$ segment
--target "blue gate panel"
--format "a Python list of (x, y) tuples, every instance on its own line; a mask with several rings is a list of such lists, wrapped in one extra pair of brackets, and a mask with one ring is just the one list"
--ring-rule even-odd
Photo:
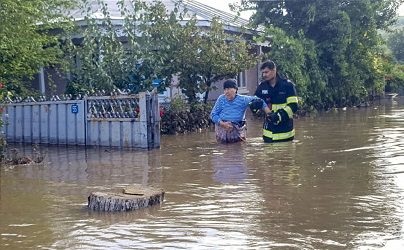
[(153, 148), (160, 146), (160, 132), (155, 130), (159, 127), (160, 120), (152, 118), (158, 116), (158, 98), (157, 93), (141, 93), (137, 95), (103, 96), (86, 97), (82, 100), (74, 100), (55, 98), (50, 101), (8, 103), (2, 117), (6, 124), (0, 129), (6, 135), (7, 141), (14, 142), (60, 144), (106, 146), (132, 148), (132, 147)]

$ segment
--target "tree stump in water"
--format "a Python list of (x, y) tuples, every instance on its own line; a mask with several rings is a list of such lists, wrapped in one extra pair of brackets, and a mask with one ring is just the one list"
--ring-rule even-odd
[(161, 189), (147, 187), (139, 185), (134, 185), (125, 188), (120, 192), (115, 193), (109, 192), (92, 192), (88, 198), (88, 208), (92, 210), (99, 211), (113, 212), (116, 211), (130, 211), (135, 210), (162, 203), (164, 196), (164, 191)]

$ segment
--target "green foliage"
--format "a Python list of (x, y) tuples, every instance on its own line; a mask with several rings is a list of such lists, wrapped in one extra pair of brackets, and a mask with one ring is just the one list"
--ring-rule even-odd
[(174, 8), (174, 12), (168, 13), (162, 2), (154, 2), (150, 4), (136, 0), (134, 10), (127, 9), (124, 1), (120, 1), (120, 10), (125, 18), (121, 28), (113, 25), (106, 6), (103, 2), (99, 1), (104, 19), (96, 20), (87, 13), (86, 21), (87, 25), (80, 30), (83, 34), (83, 41), (79, 44), (70, 44), (65, 48), (70, 62), (71, 83), (69, 83), (69, 91), (90, 91), (94, 89), (110, 90), (115, 87), (129, 89), (133, 92), (136, 92), (153, 89), (153, 81), (159, 80), (159, 87), (162, 91), (171, 83), (173, 76), (177, 76), (180, 81), (179, 85), (182, 89), (190, 102), (195, 102), (197, 93), (206, 92), (206, 100), (212, 83), (227, 77), (234, 77), (239, 72), (250, 67), (256, 63), (257, 58), (249, 53), (250, 47), (241, 37), (231, 36), (224, 31), (223, 26), (217, 19), (213, 20), (210, 29), (198, 28), (196, 17), (189, 17), (186, 11), (181, 12), (179, 8)]
[(397, 61), (404, 63), (404, 28), (400, 28), (402, 29), (396, 30), (389, 36), (387, 40), (387, 44), (389, 48), (392, 52)]
[(400, 89), (404, 88), (404, 65), (402, 64), (398, 64), (394, 63), (394, 59), (393, 58), (385, 57), (387, 58), (383, 58), (382, 64), (383, 70), (384, 73), (385, 71), (385, 83), (386, 81), (385, 90), (387, 92), (398, 92), (401, 90)]
[(317, 52), (313, 41), (307, 39), (302, 35), (298, 38), (294, 38), (286, 34), (282, 29), (271, 26), (267, 27), (263, 36), (255, 38), (256, 41), (263, 42), (267, 37), (271, 36), (271, 51), (266, 54), (263, 59), (273, 59), (277, 64), (278, 69), (283, 76), (293, 80), (296, 84), (299, 95), (303, 101), (303, 107), (308, 109), (315, 108), (319, 109), (323, 108), (322, 103), (325, 93), (324, 91), (325, 87), (325, 77), (318, 66)]
[[(334, 106), (356, 105), (370, 96), (379, 94), (384, 90), (386, 73), (383, 69), (383, 52), (381, 48), (383, 43), (377, 30), (386, 29), (394, 23), (396, 15), (395, 11), (402, 1), (398, 0), (365, 1), (315, 0), (309, 1), (252, 1), (246, 6), (258, 10), (253, 18), (255, 24), (265, 25), (270, 31), (265, 36), (273, 36), (271, 40), (272, 51), (267, 55), (275, 59), (296, 83), (306, 105), (317, 108), (328, 108)], [(278, 27), (283, 32), (277, 31), (274, 27)]]
[(404, 16), (399, 16), (396, 23), (391, 27), (395, 30), (404, 28)]
[(277, 63), (278, 70), (282, 73), (288, 78), (294, 79), (294, 81), (298, 82), (299, 91), (300, 95), (305, 95), (307, 83), (307, 79), (304, 75), (304, 61), (305, 57), (303, 43), (299, 40), (289, 36), (282, 30), (278, 28), (270, 26), (271, 27), (267, 27), (265, 37), (270, 35), (272, 40), (271, 47), (271, 51), (265, 55), (265, 59), (269, 58)]
[[(31, 92), (30, 87), (30, 82), (34, 74), (38, 73), (40, 67), (45, 67), (57, 65), (62, 63), (62, 52), (60, 48), (61, 37), (63, 36), (63, 30), (68, 30), (71, 25), (70, 20), (62, 10), (67, 9), (73, 6), (75, 1), (63, 0), (32, 0), (28, 1), (20, 0), (0, 0), (0, 14), (1, 18), (0, 27), (0, 103), (2, 104), (6, 96), (18, 95), (23, 96)], [(5, 147), (5, 138), (0, 135), (0, 157), (3, 157), (3, 151)], [(0, 127), (4, 124), (0, 118)], [(3, 111), (1, 106), (0, 116)]]
[(251, 53), (251, 45), (246, 42), (242, 37), (238, 36), (230, 35), (224, 31), (222, 23), (217, 19), (213, 19), (210, 28), (206, 30), (202, 30), (196, 27), (195, 20), (191, 20), (185, 27), (181, 35), (181, 40), (183, 44), (175, 54), (175, 63), (179, 69), (179, 74), (180, 86), (184, 91), (190, 102), (196, 101), (196, 94), (205, 92), (205, 96), (204, 101), (207, 102), (209, 92), (212, 88), (212, 83), (227, 78), (234, 77), (240, 72), (252, 67), (258, 60), (257, 56)]
[(213, 107), (209, 104), (199, 103), (195, 103), (189, 104), (186, 100), (179, 98), (174, 98), (171, 102), (169, 108), (165, 109), (161, 121), (161, 132), (164, 134), (175, 134), (180, 133), (193, 132), (198, 131), (202, 129), (208, 128), (210, 124), (210, 112)]
[(62, 9), (67, 9), (74, 5), (75, 1), (61, 0), (32, 0), (28, 1), (18, 0), (0, 0), (0, 14), (1, 18), (0, 27), (0, 82), (5, 83), (8, 90), (19, 94), (27, 93), (29, 86), (28, 85), (34, 74), (38, 73), (40, 65), (44, 67), (60, 64), (62, 61), (62, 53), (60, 49), (60, 41), (62, 34), (61, 30), (68, 30), (71, 24)]
[[(4, 110), (3, 104), (5, 99), (8, 94), (8, 92), (5, 86), (1, 81), (0, 83), (0, 117), (2, 117)], [(3, 134), (0, 134), (0, 164), (4, 157), (5, 150), (6, 144), (6, 139)], [(0, 127), (1, 129), (4, 124), (4, 122), (1, 118), (0, 120)]]
[[(100, 20), (90, 17), (90, 12), (85, 18), (86, 26), (77, 28), (76, 33), (80, 33), (83, 37), (80, 43), (74, 44), (72, 39), (64, 46), (66, 58), (70, 63), (68, 70), (70, 74), (70, 80), (66, 92), (74, 94), (85, 92), (93, 92), (97, 90), (103, 90), (110, 91), (116, 87), (127, 87), (130, 83), (130, 76), (134, 75), (133, 71), (136, 70), (135, 63), (138, 57), (131, 54), (126, 54), (125, 49), (120, 41), (116, 30), (111, 19), (105, 3), (100, 2), (102, 13), (105, 18)], [(83, 1), (83, 9), (87, 10), (92, 2)], [(132, 61), (130, 56), (134, 56)]]

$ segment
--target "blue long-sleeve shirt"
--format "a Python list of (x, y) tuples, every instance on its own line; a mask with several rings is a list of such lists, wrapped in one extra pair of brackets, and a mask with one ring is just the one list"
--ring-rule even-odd
[[(260, 99), (255, 96), (249, 96), (236, 94), (235, 98), (233, 100), (229, 101), (223, 93), (217, 100), (212, 110), (210, 115), (213, 122), (217, 124), (221, 121), (239, 122), (245, 120), (245, 112), (250, 102), (255, 99)], [(264, 101), (262, 108), (268, 107), (267, 106)]]

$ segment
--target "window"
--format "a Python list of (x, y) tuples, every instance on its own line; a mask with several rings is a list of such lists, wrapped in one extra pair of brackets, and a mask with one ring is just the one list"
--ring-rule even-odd
[(249, 92), (247, 88), (247, 78), (246, 71), (243, 71), (239, 73), (237, 79), (238, 89), (239, 87), (238, 92), (240, 94), (248, 94)]
[(246, 71), (243, 71), (239, 73), (237, 79), (237, 83), (239, 88), (246, 88), (247, 83), (246, 78)]

